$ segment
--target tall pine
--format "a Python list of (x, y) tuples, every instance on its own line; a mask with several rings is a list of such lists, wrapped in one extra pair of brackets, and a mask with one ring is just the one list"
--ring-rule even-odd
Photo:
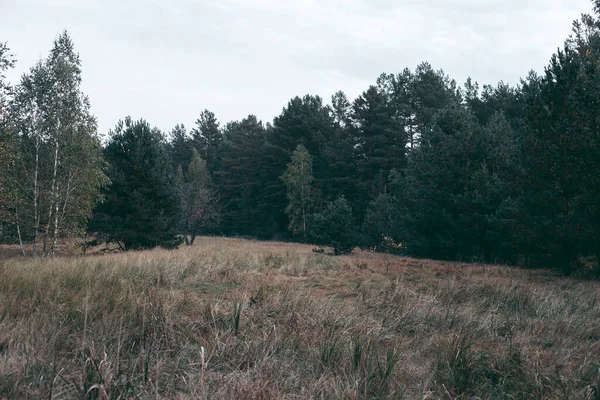
[(224, 130), (224, 140), (221, 153), (221, 164), (216, 176), (219, 183), (219, 190), (221, 197), (223, 230), (226, 234), (238, 235), (265, 236), (271, 211), (260, 206), (264, 203), (264, 175), (270, 167), (265, 161), (263, 154), (266, 138), (266, 133), (262, 122), (257, 120), (256, 116), (250, 115), (242, 120), (228, 123)]
[(182, 241), (180, 234), (184, 217), (184, 211), (182, 194), (173, 170), (169, 156), (163, 145), (163, 137), (159, 131), (151, 128), (145, 120), (135, 122), (127, 117), (124, 122), (120, 121), (114, 130), (110, 135), (110, 139), (104, 151), (104, 156), (109, 165), (107, 173), (111, 183), (103, 192), (105, 200), (95, 208), (94, 217), (89, 226), (90, 233), (97, 234), (100, 240), (116, 243), (125, 250), (151, 248), (159, 246), (167, 248), (177, 247)]
[(196, 122), (196, 127), (191, 132), (193, 145), (204, 160), (206, 160), (210, 173), (213, 174), (218, 169), (219, 161), (219, 152), (221, 144), (223, 140), (223, 135), (216, 117), (214, 113), (208, 110), (204, 110), (200, 115)]

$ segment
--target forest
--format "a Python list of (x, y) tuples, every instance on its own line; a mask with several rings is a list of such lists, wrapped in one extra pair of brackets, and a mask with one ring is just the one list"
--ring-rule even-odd
[(595, 1), (594, 15), (583, 15), (542, 73), (528, 72), (516, 87), (502, 83), (481, 85), (469, 79), (463, 85), (427, 62), (392, 73), (384, 73), (356, 99), (349, 99), (343, 91), (333, 94), (329, 102), (314, 95), (294, 96), (273, 121), (264, 123), (251, 114), (242, 120), (220, 123), (213, 111), (201, 111), (193, 128), (179, 124), (169, 132), (160, 131), (148, 120), (125, 117), (106, 135), (98, 130), (91, 103), (81, 89), (83, 67), (72, 40), (65, 30), (55, 41), (49, 53), (12, 86), (2, 74), (15, 65), (9, 43), (0, 43), (0, 243), (18, 244), (23, 256), (52, 257), (66, 239), (78, 238), (84, 247), (107, 243), (129, 250), (190, 245), (200, 235), (229, 236), (292, 241), (332, 247), (335, 254), (345, 254), (357, 247), (433, 259), (500, 263), (600, 276), (600, 1)]

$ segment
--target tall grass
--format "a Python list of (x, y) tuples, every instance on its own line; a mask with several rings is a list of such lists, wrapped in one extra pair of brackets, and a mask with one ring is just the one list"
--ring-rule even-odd
[(600, 399), (600, 284), (557, 277), (548, 272), (518, 270), (504, 267), (435, 262), (365, 253), (336, 258), (313, 252), (309, 246), (201, 237), (193, 248), (61, 258), (54, 260), (7, 259), (0, 263), (0, 398), (91, 399), (158, 398), (337, 398), (342, 399), (397, 398)]

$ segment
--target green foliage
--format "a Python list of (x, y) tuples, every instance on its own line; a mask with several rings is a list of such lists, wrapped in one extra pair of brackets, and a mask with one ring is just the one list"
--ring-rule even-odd
[(177, 247), (181, 242), (180, 232), (184, 211), (181, 191), (174, 175), (167, 152), (163, 146), (161, 133), (143, 120), (134, 123), (129, 117), (117, 125), (104, 151), (104, 156), (109, 165), (107, 174), (112, 183), (104, 190), (104, 201), (96, 208), (93, 219), (89, 226), (90, 232), (109, 242), (116, 242), (125, 249), (140, 249), (160, 246), (168, 248)]
[(402, 238), (411, 253), (429, 257), (473, 259), (482, 258), (488, 260), (498, 258), (506, 260), (513, 256), (511, 249), (504, 248), (503, 244), (508, 242), (512, 216), (506, 212), (511, 201), (510, 179), (515, 177), (518, 170), (518, 147), (510, 126), (502, 115), (497, 115), (486, 127), (482, 127), (467, 109), (453, 107), (440, 112), (434, 121), (431, 131), (423, 136), (421, 146), (413, 152), (406, 179), (407, 185), (401, 187), (407, 197), (403, 203), (398, 205), (402, 209), (399, 224), (406, 236)]
[[(267, 129), (267, 143), (264, 148), (263, 156), (265, 162), (268, 166), (263, 175), (263, 180), (265, 201), (261, 208), (270, 210), (268, 212), (273, 215), (273, 224), (277, 232), (286, 232), (288, 225), (288, 219), (285, 214), (285, 210), (288, 204), (286, 196), (286, 186), (280, 177), (285, 171), (293, 152), (299, 144), (303, 145), (312, 157), (314, 179), (319, 183), (329, 167), (324, 151), (334, 129), (333, 121), (329, 108), (324, 105), (321, 97), (308, 95), (301, 98), (297, 97), (291, 99), (280, 115), (274, 119), (273, 126)], [(320, 185), (316, 185), (316, 189), (321, 189)]]
[(355, 162), (359, 170), (357, 186), (358, 200), (349, 197), (354, 205), (359, 224), (363, 219), (369, 204), (380, 194), (386, 192), (387, 178), (392, 170), (402, 171), (406, 168), (410, 152), (418, 147), (436, 113), (444, 108), (459, 104), (460, 98), (456, 85), (442, 70), (436, 71), (427, 63), (422, 63), (413, 71), (407, 69), (396, 75), (383, 73), (372, 86), (354, 101), (352, 118), (356, 128), (354, 148)]
[(183, 191), (186, 209), (185, 224), (186, 241), (189, 234), (191, 243), (189, 244), (193, 244), (195, 237), (203, 233), (208, 233), (219, 226), (220, 222), (220, 211), (218, 206), (219, 198), (217, 191), (214, 189), (212, 180), (205, 161), (194, 148), (191, 161), (189, 165), (187, 176), (183, 178), (183, 172), (178, 173), (178, 181)]
[(394, 198), (388, 193), (381, 193), (375, 200), (371, 202), (364, 221), (362, 232), (363, 233), (362, 244), (379, 251), (391, 251), (399, 248), (400, 244), (394, 242), (394, 236), (395, 224), (398, 222), (396, 216), (396, 203)]
[(168, 146), (174, 170), (181, 165), (183, 172), (187, 173), (187, 169), (192, 157), (193, 142), (186, 129), (183, 124), (178, 124), (171, 132), (169, 146)]
[(211, 176), (208, 170), (207, 163), (199, 154), (194, 148), (192, 151), (192, 157), (189, 166), (187, 176), (187, 180), (190, 184), (193, 191), (206, 187), (210, 187), (213, 185)]
[(204, 110), (196, 122), (196, 128), (192, 129), (192, 142), (194, 147), (207, 163), (211, 175), (217, 169), (220, 162), (219, 157), (219, 152), (221, 144), (223, 140), (223, 135), (218, 122), (214, 113), (208, 110)]
[(368, 184), (381, 176), (386, 177), (393, 168), (402, 168), (405, 164), (405, 151), (407, 140), (403, 127), (396, 117), (397, 111), (393, 102), (393, 94), (387, 84), (388, 77), (384, 75), (378, 81), (378, 85), (372, 86), (354, 102), (354, 117), (360, 127), (359, 152), (359, 167), (364, 182)]
[(353, 114), (352, 105), (344, 93), (340, 91), (333, 95), (331, 101), (331, 115), (333, 119), (333, 130), (323, 149), (323, 156), (326, 162), (327, 166), (320, 176), (318, 183), (323, 196), (329, 200), (344, 195), (353, 206), (361, 203), (359, 187), (360, 187), (359, 171), (356, 161), (356, 151), (355, 147), (357, 130), (352, 121)]
[(38, 239), (43, 236), (43, 253), (53, 252), (59, 237), (78, 235), (82, 233), (93, 208), (100, 196), (99, 190), (107, 181), (102, 169), (101, 148), (95, 117), (91, 114), (89, 100), (81, 91), (81, 61), (68, 34), (64, 32), (55, 40), (53, 49), (45, 60), (39, 62), (21, 79), (21, 83), (16, 87), (13, 108), (15, 124), (19, 132), (18, 143), (20, 162), (15, 164), (14, 174), (17, 179), (22, 203), (19, 208), (19, 222), (25, 238), (33, 241), (33, 252), (36, 256)]
[(300, 144), (293, 153), (291, 160), (286, 171), (281, 178), (285, 183), (287, 187), (287, 191), (288, 205), (285, 211), (289, 218), (289, 222), (288, 229), (296, 236), (302, 237), (305, 242), (310, 229), (309, 222), (309, 217), (314, 207), (317, 194), (313, 186), (314, 179), (312, 173), (312, 158), (304, 146)]
[[(16, 151), (14, 126), (11, 120), (7, 106), (10, 87), (5, 81), (4, 72), (14, 66), (14, 60), (9, 52), (8, 46), (4, 43), (0, 43), (0, 226), (4, 222), (13, 221), (13, 211), (18, 201), (18, 194), (14, 179), (13, 166), (18, 157), (18, 152)], [(3, 234), (4, 229), (0, 227), (0, 238)]]
[(222, 197), (223, 215), (222, 226), (226, 234), (264, 236), (270, 215), (274, 214), (263, 206), (267, 201), (264, 194), (264, 177), (267, 167), (263, 154), (265, 143), (265, 129), (255, 116), (251, 115), (241, 121), (231, 122), (226, 125), (224, 132), (225, 139), (222, 146), (221, 155), (221, 165), (215, 175), (219, 183), (219, 191)]
[(357, 243), (357, 235), (352, 210), (344, 196), (342, 196), (332, 202), (328, 203), (322, 212), (314, 214), (312, 218), (313, 222), (312, 235), (318, 242), (333, 247), (334, 255), (350, 254)]
[(523, 219), (522, 231), (525, 262), (534, 265), (558, 267), (569, 273), (580, 257), (592, 256), (598, 258), (600, 254), (600, 186), (597, 173), (600, 169), (600, 126), (598, 116), (600, 104), (600, 67), (597, 62), (600, 55), (600, 30), (597, 19), (584, 15), (581, 21), (575, 22), (573, 35), (567, 42), (564, 49), (553, 56), (544, 76), (527, 84), (527, 106), (529, 110), (524, 138), (525, 165), (527, 173), (524, 180)]
[[(462, 89), (448, 75), (425, 62), (396, 74), (383, 74), (352, 102), (341, 90), (333, 95), (329, 106), (318, 96), (293, 97), (272, 124), (264, 125), (254, 116), (220, 126), (213, 112), (204, 109), (189, 135), (183, 125), (175, 126), (168, 144), (144, 123), (122, 125), (105, 148), (105, 160), (100, 159), (100, 143), (88, 100), (81, 91), (81, 62), (67, 33), (60, 35), (48, 57), (31, 68), (13, 92), (2, 74), (14, 64), (5, 44), (0, 44), (0, 216), (3, 233), (15, 226), (26, 242), (43, 242), (43, 254), (51, 237), (53, 250), (58, 237), (80, 234), (99, 196), (99, 188), (108, 182), (102, 168), (104, 161), (113, 181), (103, 207), (107, 207), (92, 224), (103, 236), (126, 247), (176, 246), (178, 231), (194, 238), (197, 234), (220, 233), (268, 238), (294, 237), (332, 245), (336, 253), (349, 252), (356, 243), (381, 251), (396, 251), (420, 257), (508, 262), (528, 266), (561, 268), (565, 273), (593, 275), (600, 256), (600, 185), (597, 178), (600, 167), (600, 26), (598, 1), (593, 0), (596, 15), (585, 15), (573, 24), (573, 33), (551, 60), (543, 75), (531, 73), (515, 88), (503, 82), (480, 85), (469, 78)], [(119, 146), (130, 149), (119, 154)], [(329, 202), (323, 210), (320, 201)]]

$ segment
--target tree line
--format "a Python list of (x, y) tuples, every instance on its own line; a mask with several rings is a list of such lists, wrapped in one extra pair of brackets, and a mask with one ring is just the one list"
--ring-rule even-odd
[[(21, 243), (31, 243), (33, 255), (52, 254), (59, 239), (81, 234), (128, 249), (179, 246), (184, 240), (191, 245), (197, 235), (210, 234), (293, 240), (334, 247), (335, 254), (346, 253), (357, 247), (442, 259), (509, 263), (532, 267), (558, 268), (568, 273), (583, 263), (597, 263), (600, 245), (600, 1), (595, 0), (595, 15), (585, 15), (573, 24), (573, 33), (550, 60), (543, 74), (530, 73), (517, 85), (482, 85), (469, 79), (461, 86), (444, 72), (424, 63), (396, 74), (383, 74), (356, 99), (351, 100), (341, 91), (334, 94), (328, 104), (317, 96), (293, 97), (272, 122), (263, 124), (253, 115), (221, 126), (214, 113), (204, 110), (191, 130), (179, 124), (167, 135), (144, 120), (123, 119), (109, 134), (107, 143), (101, 143), (88, 100), (81, 91), (81, 62), (67, 33), (60, 35), (48, 57), (34, 66), (14, 88), (0, 79), (0, 215), (3, 240)], [(0, 46), (0, 74), (14, 64), (6, 44)]]

